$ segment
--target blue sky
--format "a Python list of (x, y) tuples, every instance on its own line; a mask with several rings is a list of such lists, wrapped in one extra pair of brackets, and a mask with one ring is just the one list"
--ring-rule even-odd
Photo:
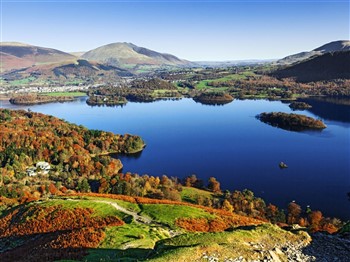
[(260, 0), (248, 1), (223, 0), (219, 1), (183, 1), (159, 0), (129, 1), (107, 0), (102, 1), (80, 0), (71, 1), (65, 0), (57, 1), (43, 0), (29, 1), (1, 0), (1, 41), (13, 41), (54, 48), (66, 51), (87, 51), (102, 45), (114, 42), (129, 42), (158, 51), (170, 53), (183, 58), (194, 61), (205, 60), (227, 60), (280, 58), (290, 54), (313, 49), (330, 41), (349, 39), (349, 0), (319, 1), (304, 1), (300, 0), (288, 1), (264, 1)]

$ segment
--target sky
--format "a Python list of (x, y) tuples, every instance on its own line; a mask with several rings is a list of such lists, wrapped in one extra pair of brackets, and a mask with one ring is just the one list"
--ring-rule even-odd
[(216, 61), (281, 58), (291, 54), (314, 49), (326, 43), (337, 40), (349, 40), (350, 16), (349, 0), (245, 0), (188, 0), (104, 0), (100, 1), (86, 0), (0, 0), (1, 14), (0, 38), (2, 42), (20, 42), (57, 49), (68, 52), (77, 51), (87, 51), (106, 44), (117, 42), (128, 42), (160, 52), (169, 53), (190, 61)]

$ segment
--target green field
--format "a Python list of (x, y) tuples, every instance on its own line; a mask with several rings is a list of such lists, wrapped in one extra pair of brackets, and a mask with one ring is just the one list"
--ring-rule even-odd
[[(208, 83), (213, 82), (223, 82), (231, 80), (243, 80), (250, 76), (255, 76), (257, 75), (253, 72), (249, 71), (244, 71), (244, 72), (233, 74), (223, 77), (215, 79), (205, 80), (199, 81), (196, 86), (197, 90), (198, 89), (212, 88), (216, 90), (218, 88), (208, 86)], [(226, 88), (225, 86), (224, 88)]]
[(141, 208), (142, 210), (141, 214), (145, 215), (151, 218), (160, 223), (166, 224), (175, 229), (175, 222), (177, 218), (215, 218), (215, 216), (201, 209), (193, 207), (187, 206), (177, 205), (155, 204), (143, 204)]
[(181, 196), (182, 200), (187, 202), (194, 203), (198, 203), (198, 199), (200, 198), (205, 199), (203, 198), (213, 199), (214, 197), (212, 192), (207, 191), (199, 189), (192, 187), (183, 187), (181, 192)]
[(56, 199), (54, 200), (46, 201), (40, 204), (43, 206), (55, 206), (60, 205), (64, 208), (70, 209), (81, 208), (90, 208), (94, 210), (94, 212), (91, 216), (99, 216), (103, 217), (110, 216), (118, 216), (119, 218), (123, 218), (127, 215), (119, 211), (110, 205), (106, 203), (97, 202), (93, 201), (85, 200), (74, 199), (70, 200)]
[(37, 78), (34, 77), (30, 77), (26, 78), (18, 80), (10, 81), (9, 84), (15, 86), (20, 85), (24, 85), (28, 84), (32, 82)]

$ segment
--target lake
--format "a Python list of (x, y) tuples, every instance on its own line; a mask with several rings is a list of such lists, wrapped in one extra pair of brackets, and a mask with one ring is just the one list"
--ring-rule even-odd
[[(290, 201), (294, 200), (305, 208), (308, 204), (313, 209), (319, 209), (327, 216), (335, 216), (345, 219), (350, 219), (350, 203), (346, 193), (350, 191), (350, 106), (321, 100), (307, 100), (313, 107), (310, 111), (296, 112), (324, 120), (327, 128), (321, 132), (291, 132), (264, 124), (255, 118), (258, 113), (271, 111), (292, 112), (288, 105), (279, 101), (251, 100), (237, 100), (222, 106), (210, 106), (197, 103), (190, 99), (159, 101), (152, 103), (129, 103), (123, 107), (90, 107), (85, 102), (87, 98), (81, 98), (73, 102), (44, 104), (32, 106), (14, 106), (5, 101), (0, 101), (0, 107), (16, 109), (21, 108), (56, 116), (65, 120), (94, 129), (100, 129), (122, 134), (127, 133), (141, 135), (148, 145), (142, 153), (134, 156), (119, 156), (124, 164), (123, 172), (129, 171), (135, 173), (158, 176), (163, 174), (182, 178), (192, 174), (206, 181), (212, 175), (221, 182), (222, 189), (239, 190), (247, 188), (266, 201), (285, 209)], [(282, 161), (289, 166), (285, 169), (280, 169), (278, 164)]]

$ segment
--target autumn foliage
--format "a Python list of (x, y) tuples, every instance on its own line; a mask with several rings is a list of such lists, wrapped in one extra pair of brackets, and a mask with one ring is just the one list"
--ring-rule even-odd
[[(98, 130), (90, 130), (82, 126), (72, 124), (52, 116), (21, 110), (0, 109), (0, 195), (9, 198), (22, 198), (24, 190), (32, 193), (37, 190), (42, 194), (59, 194), (61, 188), (86, 192), (90, 191), (88, 180), (97, 180), (103, 177), (117, 174), (122, 167), (120, 160), (111, 157), (107, 153), (132, 153), (143, 149), (144, 141), (138, 136), (126, 134), (120, 135)], [(38, 172), (34, 175), (30, 176), (26, 173), (29, 167), (34, 167), (38, 161), (44, 161), (50, 164), (51, 168), (49, 174), (43, 175)], [(22, 202), (28, 202), (29, 196), (25, 196)]]
[(189, 203), (185, 202), (166, 200), (145, 198), (143, 197), (135, 197), (120, 195), (109, 194), (81, 193), (77, 193), (73, 196), (78, 196), (101, 197), (108, 198), (126, 201), (133, 203), (144, 204), (154, 204), (173, 205), (177, 205), (188, 206), (201, 209), (207, 212), (216, 216), (215, 219), (208, 220), (204, 218), (181, 218), (176, 221), (176, 225), (177, 225), (189, 231), (208, 232), (214, 232), (223, 231), (228, 228), (233, 227), (239, 226), (254, 225), (261, 224), (267, 222), (267, 220), (253, 218), (232, 213), (232, 212), (222, 209), (218, 209)]
[[(11, 239), (24, 236), (29, 240), (24, 245), (7, 252), (0, 253), (0, 261), (43, 261), (43, 259), (47, 261), (57, 260), (62, 258), (66, 258), (76, 259), (86, 255), (85, 248), (95, 248), (104, 239), (105, 235), (103, 228), (107, 226), (119, 226), (125, 223), (118, 218), (113, 216), (102, 217), (98, 216), (93, 216), (93, 210), (88, 208), (80, 208), (70, 209), (59, 206), (50, 206), (46, 207), (38, 204), (34, 204), (27, 207), (14, 209), (0, 219), (0, 237)], [(35, 239), (34, 243), (31, 239)]]
[(257, 225), (265, 222), (251, 218), (232, 214), (228, 216), (219, 216), (213, 219), (199, 218), (180, 218), (176, 220), (176, 225), (188, 231), (195, 232), (220, 232), (224, 231), (229, 228), (240, 226)]
[(104, 217), (92, 216), (94, 210), (87, 208), (66, 209), (60, 206), (55, 206), (45, 207), (38, 205), (33, 205), (22, 209), (16, 209), (0, 219), (0, 237), (15, 236), (20, 236), (40, 233), (44, 233), (68, 230), (80, 229), (86, 227), (101, 228), (110, 225), (117, 226), (122, 225), (125, 223), (117, 217), (111, 216)]

